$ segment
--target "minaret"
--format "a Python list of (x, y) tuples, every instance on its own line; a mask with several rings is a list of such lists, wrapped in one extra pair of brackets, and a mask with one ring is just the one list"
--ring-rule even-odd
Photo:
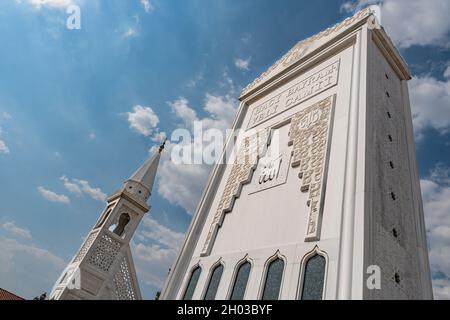
[(63, 272), (53, 289), (49, 299), (62, 300), (90, 300), (96, 299), (119, 300), (137, 300), (142, 299), (133, 262), (129, 243), (136, 229), (144, 215), (150, 208), (147, 201), (151, 194), (160, 158), (165, 143), (126, 181), (120, 189), (112, 194), (107, 200), (107, 205), (99, 219), (86, 238), (83, 244), (70, 263)]

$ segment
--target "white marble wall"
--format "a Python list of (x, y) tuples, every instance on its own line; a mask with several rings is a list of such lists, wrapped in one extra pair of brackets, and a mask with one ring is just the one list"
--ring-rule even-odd
[[(291, 154), (293, 146), (289, 145), (290, 121), (294, 115), (329, 97), (333, 97), (333, 112), (328, 143), (323, 203), (320, 214), (321, 226), (317, 238), (306, 238), (309, 211), (308, 193), (301, 191), (302, 181), (299, 177), (300, 168), (289, 165), (281, 180), (269, 188), (258, 187), (260, 167), (251, 180), (242, 184), (230, 213), (225, 213), (214, 238), (208, 236), (223, 194), (233, 165), (217, 165), (214, 169), (175, 265), (162, 294), (163, 299), (182, 299), (193, 267), (200, 265), (203, 270), (192, 298), (203, 299), (212, 268), (219, 262), (223, 263), (224, 271), (216, 298), (225, 300), (229, 297), (236, 269), (242, 259), (247, 259), (253, 264), (245, 298), (257, 299), (261, 298), (267, 262), (276, 255), (286, 262), (279, 299), (298, 299), (305, 258), (316, 248), (327, 258), (323, 299), (430, 298), (431, 290), (421, 204), (416, 168), (408, 98), (405, 83), (409, 76), (406, 66), (382, 30), (371, 31), (366, 21), (357, 21), (336, 38), (315, 46), (317, 51), (305, 56), (259, 89), (246, 92), (234, 125), (234, 129), (278, 129), (280, 133), (280, 154)], [(382, 290), (375, 292), (366, 289), (367, 266), (378, 263), (382, 269)], [(377, 44), (383, 48), (383, 54), (377, 51), (372, 36), (375, 32), (383, 40)], [(393, 145), (385, 147), (386, 131), (392, 131)], [(387, 123), (383, 117), (388, 106), (392, 109), (392, 121)], [(392, 281), (396, 268), (400, 269), (401, 285)], [(389, 234), (395, 224), (400, 237), (394, 240)], [(397, 169), (389, 169), (388, 158), (393, 160)], [(391, 190), (395, 189), (396, 201), (389, 200)], [(205, 244), (211, 241), (210, 250), (204, 251)], [(296, 87), (300, 86), (300, 97), (294, 93)], [(389, 81), (383, 81), (384, 74), (388, 73)], [(392, 96), (388, 99), (386, 95), (387, 89)]]

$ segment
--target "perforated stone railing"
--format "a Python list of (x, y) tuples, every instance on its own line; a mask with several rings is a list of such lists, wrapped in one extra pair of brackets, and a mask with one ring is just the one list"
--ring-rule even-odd
[(103, 234), (100, 240), (90, 255), (88, 259), (88, 264), (92, 265), (105, 272), (109, 272), (110, 268), (119, 252), (121, 247), (121, 243), (114, 239), (110, 236), (106, 234)]
[(88, 237), (86, 239), (81, 248), (76, 256), (73, 261), (75, 263), (81, 261), (85, 256), (95, 239), (98, 233), (98, 230), (90, 233)]
[(124, 257), (121, 262), (117, 271), (114, 277), (114, 287), (117, 300), (136, 300), (136, 295), (133, 289), (133, 284), (130, 270), (129, 266), (125, 257)]

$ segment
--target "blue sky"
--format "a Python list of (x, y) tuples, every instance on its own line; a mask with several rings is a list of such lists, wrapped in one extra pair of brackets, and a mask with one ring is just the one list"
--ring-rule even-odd
[[(410, 84), (414, 122), (436, 298), (449, 298), (450, 292), (450, 81), (449, 3), (445, 0), (324, 1), (206, 0), (176, 1), (150, 0), (9, 0), (0, 2), (0, 37), (3, 41), (0, 60), (0, 286), (29, 298), (50, 290), (62, 269), (73, 256), (103, 209), (105, 196), (112, 193), (147, 157), (150, 149), (159, 143), (162, 134), (184, 126), (188, 120), (201, 120), (209, 127), (228, 128), (236, 110), (239, 91), (267, 68), (298, 41), (335, 24), (363, 6), (377, 2), (381, 5), (382, 22), (410, 66), (414, 77)], [(151, 200), (151, 213), (142, 222), (132, 242), (143, 297), (151, 300), (161, 287), (168, 269), (175, 258), (210, 169), (207, 165), (177, 167), (165, 157), (161, 162), (158, 179)], [(81, 30), (66, 29), (66, 6), (77, 3), (81, 9)]]

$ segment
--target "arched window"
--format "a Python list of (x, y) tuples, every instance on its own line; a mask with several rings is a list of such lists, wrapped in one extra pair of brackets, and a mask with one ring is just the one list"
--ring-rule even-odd
[(184, 294), (183, 299), (186, 300), (192, 300), (193, 295), (197, 285), (201, 272), (201, 267), (198, 266), (192, 271), (191, 276), (189, 282)]
[(230, 300), (243, 300), (244, 298), (245, 293), (251, 269), (251, 265), (247, 260), (246, 262), (240, 265), (236, 275), (232, 289), (232, 294), (231, 292)]
[(324, 256), (317, 254), (307, 259), (304, 270), (303, 283), (301, 298), (303, 300), (322, 300), (323, 296), (323, 289), (324, 285), (325, 273), (326, 260)]
[(205, 300), (214, 300), (220, 283), (221, 278), (224, 268), (222, 264), (218, 264), (220, 265), (215, 266), (212, 272), (212, 273), (207, 289), (204, 299)]
[(278, 300), (279, 298), (282, 279), (283, 275), (284, 267), (284, 262), (281, 258), (277, 258), (270, 263), (267, 270), (262, 298), (262, 300)]
[(118, 234), (116, 235), (121, 236), (123, 235), (125, 230), (125, 226), (128, 224), (131, 219), (128, 213), (122, 213), (119, 218), (119, 220), (117, 226), (114, 228), (113, 233)]

